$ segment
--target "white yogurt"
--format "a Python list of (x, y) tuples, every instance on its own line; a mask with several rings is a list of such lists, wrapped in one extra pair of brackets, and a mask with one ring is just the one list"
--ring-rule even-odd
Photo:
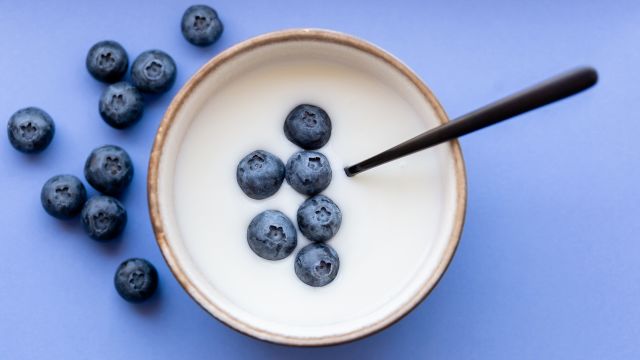
[[(438, 265), (447, 244), (453, 221), (451, 208), (455, 198), (452, 152), (449, 145), (443, 145), (382, 166), (352, 178), (345, 177), (343, 168), (411, 137), (436, 125), (437, 121), (432, 109), (418, 109), (384, 81), (369, 72), (332, 61), (294, 60), (263, 65), (241, 74), (212, 91), (210, 97), (195, 115), (182, 140), (175, 164), (174, 191), (174, 211), (182, 240), (195, 265), (215, 291), (221, 306), (234, 307), (234, 317), (252, 316), (252, 324), (265, 324), (298, 334), (304, 329), (352, 322), (383, 309), (402, 292), (413, 292)], [(333, 131), (329, 143), (320, 150), (329, 158), (333, 171), (333, 181), (324, 193), (342, 208), (343, 220), (341, 229), (329, 243), (340, 256), (340, 269), (336, 279), (324, 288), (313, 288), (302, 283), (294, 273), (294, 259), (298, 250), (310, 242), (299, 233), (297, 250), (283, 261), (266, 261), (252, 252), (246, 241), (247, 225), (255, 215), (266, 209), (278, 209), (295, 221), (297, 208), (305, 199), (285, 182), (275, 196), (259, 201), (250, 199), (238, 188), (235, 176), (237, 162), (252, 150), (264, 149), (278, 156), (285, 162), (298, 148), (286, 139), (282, 129), (284, 120), (289, 111), (300, 103), (315, 104), (325, 109), (332, 119)]]

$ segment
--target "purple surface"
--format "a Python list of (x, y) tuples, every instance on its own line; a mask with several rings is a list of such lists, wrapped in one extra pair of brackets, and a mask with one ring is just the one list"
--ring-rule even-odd
[[(217, 45), (203, 49), (188, 44), (179, 33), (179, 21), (188, 1), (5, 1), (0, 2), (0, 65), (0, 117), (5, 122), (16, 109), (34, 104), (47, 110), (57, 122), (57, 133), (50, 148), (39, 156), (26, 156), (13, 150), (4, 134), (0, 139), (0, 216), (2, 228), (0, 259), (0, 359), (240, 358), (317, 359), (378, 358), (632, 359), (640, 357), (640, 221), (638, 106), (640, 99), (640, 3), (636, 1), (551, 1), (519, 2), (495, 0), (483, 2), (452, 1), (430, 4), (426, 2), (324, 1), (217, 1), (214, 5), (225, 23), (225, 33)], [(424, 78), (452, 117), (575, 65), (590, 64), (598, 69), (602, 79), (594, 90), (461, 140), (468, 170), (469, 200), (466, 225), (458, 252), (444, 278), (431, 296), (405, 319), (384, 332), (353, 344), (321, 349), (295, 349), (260, 342), (234, 332), (207, 315), (180, 288), (163, 261), (153, 238), (147, 212), (145, 181), (148, 156), (157, 125), (172, 96), (197, 68), (224, 48), (257, 34), (289, 27), (323, 27), (347, 32), (372, 41), (398, 56)], [(61, 222), (46, 215), (39, 203), (39, 189), (46, 179), (61, 172), (81, 175), (85, 158), (93, 148), (108, 142), (128, 149), (137, 168), (133, 183), (123, 200), (129, 211), (129, 224), (120, 242), (100, 244), (84, 235), (77, 221)], [(148, 48), (160, 48), (173, 55), (178, 65), (178, 80), (171, 92), (148, 102), (142, 122), (127, 131), (112, 130), (100, 120), (96, 106), (103, 87), (84, 71), (84, 54), (94, 42), (107, 38), (121, 41), (132, 58)], [(113, 272), (123, 259), (134, 256), (146, 257), (157, 265), (161, 279), (160, 291), (150, 304), (134, 305), (122, 301), (112, 287)]]

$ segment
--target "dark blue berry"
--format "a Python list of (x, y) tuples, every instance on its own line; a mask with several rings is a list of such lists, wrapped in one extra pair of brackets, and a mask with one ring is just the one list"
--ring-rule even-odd
[(127, 222), (127, 213), (121, 202), (114, 198), (107, 196), (93, 196), (85, 204), (81, 213), (81, 218), (83, 226), (87, 234), (93, 239), (101, 241), (105, 241), (113, 239), (122, 233)]
[(143, 111), (143, 97), (136, 87), (126, 82), (121, 82), (110, 85), (106, 88), (101, 97), (99, 103), (99, 112), (104, 121), (111, 126), (118, 129), (123, 129), (130, 126), (138, 121), (142, 117)]
[(86, 67), (90, 74), (97, 80), (108, 83), (113, 83), (119, 81), (126, 73), (128, 66), (128, 56), (124, 48), (118, 43), (114, 41), (101, 41), (92, 46), (89, 51), (86, 58)]
[(266, 151), (260, 150), (256, 150), (243, 158), (238, 164), (236, 174), (237, 182), (244, 193), (251, 198), (260, 200), (268, 197), (276, 193), (282, 184), (285, 176), (285, 167), (283, 162), (276, 156)]
[(69, 219), (79, 214), (82, 210), (83, 206), (87, 199), (87, 195), (85, 187), (79, 179), (72, 175), (58, 175), (49, 179), (44, 185), (41, 191), (41, 203), (46, 212), (52, 216), (61, 219)]
[(117, 146), (111, 145), (105, 145), (93, 150), (87, 159), (84, 168), (84, 174), (88, 182), (97, 190), (104, 194), (115, 196), (119, 194), (131, 183), (134, 171), (131, 159), (125, 150)]
[(117, 291), (122, 298), (130, 302), (138, 303), (146, 300), (154, 294), (158, 286), (158, 273), (154, 266), (147, 260), (138, 258), (132, 258), (122, 262), (116, 271), (114, 278), (114, 284)]
[(312, 241), (319, 242), (326, 241), (332, 238), (338, 231), (341, 225), (342, 215), (340, 208), (329, 198), (323, 195), (318, 195), (306, 200), (299, 208), (297, 214), (297, 218), (298, 226), (302, 234), (308, 239)]
[(195, 45), (200, 46), (207, 46), (216, 42), (220, 37), (223, 31), (223, 25), (218, 16), (217, 12), (212, 8), (206, 5), (195, 5), (188, 7), (182, 18), (181, 27), (182, 33), (186, 40)]
[(268, 210), (259, 214), (252, 219), (247, 231), (247, 240), (250, 247), (258, 256), (268, 260), (279, 260), (284, 258), (293, 252), (297, 244), (297, 233), (295, 227), (288, 217), (281, 212), (276, 210)]
[(286, 165), (286, 177), (287, 183), (295, 189), (299, 193), (310, 196), (320, 193), (328, 187), (332, 178), (332, 171), (328, 159), (321, 153), (313, 151), (301, 151), (292, 155), (289, 159)]
[(176, 76), (176, 65), (173, 59), (166, 53), (160, 50), (148, 50), (139, 55), (134, 61), (132, 67), (132, 75), (131, 79), (134, 85), (141, 91), (145, 93), (163, 93), (169, 90), (175, 82)]
[(315, 150), (320, 148), (328, 142), (331, 135), (332, 125), (329, 115), (321, 108), (317, 106), (307, 104), (303, 104), (295, 107), (288, 115), (284, 124), (284, 131), (285, 135), (290, 141), (304, 149), (309, 150)]
[(35, 107), (28, 107), (17, 111), (12, 115), (8, 123), (8, 136), (11, 144), (15, 149), (24, 153), (37, 153), (43, 151), (51, 142), (55, 133), (55, 125), (52, 118), (44, 111)]
[(298, 278), (306, 284), (315, 287), (325, 286), (334, 280), (338, 273), (340, 264), (337, 252), (331, 247), (323, 243), (313, 243), (304, 247), (297, 253), (294, 265), (294, 270)]

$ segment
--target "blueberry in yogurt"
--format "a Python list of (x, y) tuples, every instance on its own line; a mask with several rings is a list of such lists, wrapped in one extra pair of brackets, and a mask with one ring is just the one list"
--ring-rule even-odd
[(322, 147), (328, 142), (331, 135), (332, 125), (329, 115), (321, 108), (317, 106), (309, 104), (302, 104), (295, 107), (288, 115), (285, 120), (284, 127), (284, 132), (287, 139), (304, 149), (309, 150), (316, 150)]
[(342, 213), (339, 207), (329, 197), (322, 195), (317, 195), (306, 200), (299, 208), (297, 214), (297, 218), (298, 226), (302, 234), (308, 239), (315, 242), (321, 242), (329, 240), (337, 233), (340, 228), (342, 220)]
[(326, 189), (330, 183), (332, 178), (332, 171), (328, 159), (321, 153), (314, 151), (301, 151), (292, 155), (289, 159), (286, 166), (286, 177), (287, 183), (291, 186), (298, 192), (304, 195), (311, 196), (319, 193)]
[(338, 274), (340, 263), (337, 252), (329, 245), (322, 243), (313, 243), (304, 247), (297, 253), (294, 265), (294, 269), (295, 273), (300, 280), (306, 284), (313, 287), (321, 287), (326, 285), (333, 281)]
[(278, 157), (264, 150), (256, 150), (244, 157), (239, 163), (236, 170), (236, 180), (242, 191), (248, 196), (253, 199), (261, 200), (271, 196), (277, 192), (283, 183), (285, 175), (285, 165)]
[(247, 241), (251, 249), (259, 256), (268, 260), (279, 260), (284, 258), (291, 254), (297, 245), (297, 233), (295, 227), (289, 218), (281, 212), (276, 210), (266, 210), (252, 219), (247, 231)]

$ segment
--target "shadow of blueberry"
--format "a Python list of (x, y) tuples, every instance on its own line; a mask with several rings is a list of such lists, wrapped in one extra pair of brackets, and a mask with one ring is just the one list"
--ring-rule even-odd
[(145, 317), (149, 317), (153, 316), (161, 311), (162, 305), (162, 298), (161, 300), (162, 292), (162, 287), (159, 283), (158, 286), (153, 295), (149, 299), (142, 303), (135, 304), (131, 304), (131, 307), (141, 316)]

